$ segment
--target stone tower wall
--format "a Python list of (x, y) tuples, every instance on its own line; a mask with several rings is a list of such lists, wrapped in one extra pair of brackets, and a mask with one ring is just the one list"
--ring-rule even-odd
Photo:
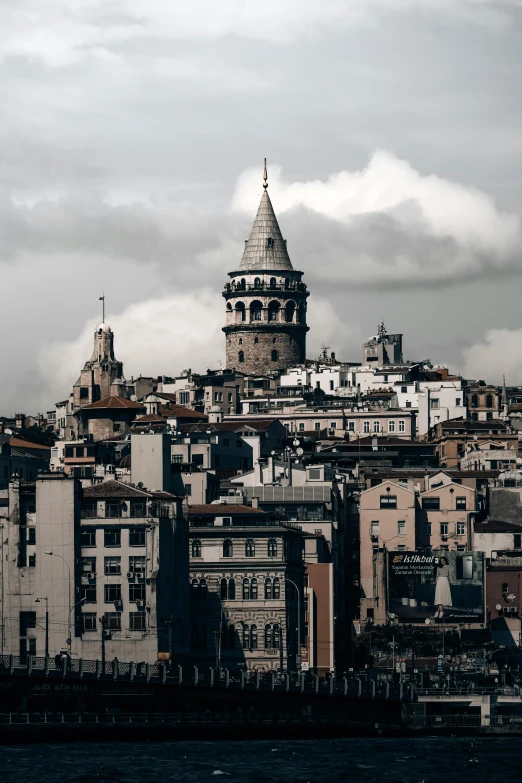
[[(229, 332), (226, 338), (226, 358), (227, 368), (250, 374), (264, 374), (268, 371), (282, 371), (291, 366), (304, 363), (305, 359), (306, 327), (290, 326), (283, 329), (276, 329), (272, 326), (270, 330), (264, 331), (258, 327), (245, 328), (237, 331)], [(272, 361), (272, 353), (275, 349), (279, 355), (277, 361)], [(242, 350), (244, 354), (244, 362), (239, 361), (239, 354)]]

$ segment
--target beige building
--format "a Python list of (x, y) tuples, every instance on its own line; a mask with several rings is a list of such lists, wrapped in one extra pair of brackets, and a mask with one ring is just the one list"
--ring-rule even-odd
[[(9, 517), (4, 522), (4, 567), (3, 571), (2, 638), (3, 651), (25, 656), (29, 654), (43, 656), (46, 651), (46, 628), (48, 632), (48, 651), (51, 656), (63, 651), (76, 658), (112, 660), (115, 656), (121, 661), (156, 661), (160, 652), (168, 654), (170, 646), (175, 657), (188, 652), (188, 525), (181, 515), (181, 501), (172, 495), (152, 492), (111, 481), (83, 489), (78, 481), (61, 473), (41, 474), (35, 483), (12, 482), (9, 493)], [(176, 632), (169, 646), (169, 625), (164, 621), (172, 616)]]
[(387, 481), (360, 493), (360, 579), (361, 599), (360, 610), (362, 623), (368, 618), (380, 623), (386, 622), (386, 596), (384, 580), (384, 553), (388, 550), (414, 550), (416, 542), (416, 497), (415, 492), (392, 482)]
[(239, 505), (215, 504), (189, 507), (190, 532), (191, 622), (192, 657), (203, 665), (264, 670), (296, 668), (298, 651), (297, 627), (301, 632), (301, 641), (304, 641), (304, 578), (303, 535), (294, 524), (280, 522), (255, 508)]

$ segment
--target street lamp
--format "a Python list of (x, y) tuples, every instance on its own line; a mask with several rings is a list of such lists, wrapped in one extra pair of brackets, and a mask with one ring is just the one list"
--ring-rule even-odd
[(300, 604), (300, 594), (299, 589), (296, 583), (292, 580), (285, 576), (285, 581), (291, 583), (295, 587), (297, 594), (297, 607), (298, 615), (297, 634), (298, 638), (297, 642), (297, 654), (298, 668), (301, 668), (300, 662), (301, 654), (300, 656), (301, 644), (301, 627)]
[(67, 567), (68, 571), (69, 585), (69, 593), (68, 602), (69, 606), (68, 627), (68, 640), (69, 650), (72, 656), (72, 644), (71, 621), (71, 612), (74, 607), (71, 606), (71, 593), (72, 589), (71, 578), (71, 573), (69, 564), (64, 557), (58, 554), (51, 551), (45, 551), (44, 554), (57, 557), (62, 560)]
[(35, 603), (39, 602), (44, 601), (46, 602), (45, 623), (45, 654), (46, 660), (49, 656), (49, 620), (48, 601), (48, 597), (36, 598)]

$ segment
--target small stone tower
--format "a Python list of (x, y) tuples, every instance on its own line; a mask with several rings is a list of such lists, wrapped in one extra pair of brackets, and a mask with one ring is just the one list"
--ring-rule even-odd
[(73, 406), (75, 411), (87, 405), (113, 395), (114, 390), (111, 386), (118, 380), (123, 380), (123, 364), (116, 360), (114, 353), (114, 335), (109, 325), (103, 322), (97, 326), (94, 335), (94, 345), (92, 357), (86, 362), (78, 380), (73, 387)]
[(293, 269), (287, 250), (286, 241), (282, 236), (268, 192), (267, 173), (265, 159), (263, 193), (250, 236), (246, 243), (239, 269), (228, 274), (232, 281), (225, 286), (223, 294), (226, 301), (226, 324), (223, 330), (226, 336), (226, 367), (252, 375), (259, 375), (274, 371), (280, 372), (291, 366), (304, 363), (306, 356), (306, 334), (309, 328), (306, 324), (306, 300), (309, 295), (306, 285), (302, 281), (302, 272)]

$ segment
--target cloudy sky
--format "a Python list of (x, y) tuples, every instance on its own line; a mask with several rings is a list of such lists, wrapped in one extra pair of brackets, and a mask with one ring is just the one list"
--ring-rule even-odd
[(316, 355), (323, 341), (343, 359), (358, 360), (360, 344), (383, 318), (390, 331), (404, 332), (406, 358), (446, 362), (470, 376), (522, 384), (522, 313), (519, 304), (522, 279), (522, 0), (220, 0), (0, 0), (0, 413), (45, 410), (67, 395), (90, 351), (102, 291), (126, 376), (216, 367), (224, 357), (222, 288), (228, 271), (236, 268), (261, 194), (262, 157), (268, 157), (270, 192), (295, 267), (303, 270), (309, 287), (309, 356)]

